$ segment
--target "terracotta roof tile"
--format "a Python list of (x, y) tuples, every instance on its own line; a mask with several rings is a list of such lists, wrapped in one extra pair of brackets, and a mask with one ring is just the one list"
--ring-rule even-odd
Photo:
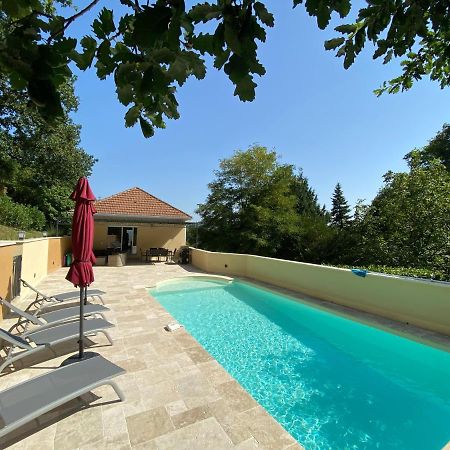
[(124, 191), (94, 202), (98, 214), (111, 214), (137, 216), (150, 217), (156, 217), (160, 216), (167, 217), (171, 217), (179, 219), (189, 220), (191, 216), (165, 202), (137, 187), (132, 188)]

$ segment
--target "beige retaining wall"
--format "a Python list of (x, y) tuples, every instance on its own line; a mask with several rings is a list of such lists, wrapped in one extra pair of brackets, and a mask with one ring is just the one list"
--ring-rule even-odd
[[(11, 299), (11, 291), (13, 275), (13, 256), (22, 255), (22, 266), (21, 277), (31, 284), (36, 284), (44, 278), (49, 273), (59, 268), (63, 265), (63, 255), (71, 249), (71, 238), (69, 237), (43, 238), (20, 241), (3, 242), (0, 246), (0, 296), (6, 299)], [(22, 286), (20, 296), (23, 297), (29, 294), (29, 290)], [(0, 307), (0, 320), (3, 316), (3, 311)]]
[(226, 275), (247, 277), (315, 297), (405, 323), (409, 323), (426, 329), (450, 335), (450, 283), (443, 283), (421, 280), (415, 280), (369, 273), (364, 278), (356, 276), (349, 270), (251, 255), (210, 252), (192, 248), (192, 261), (193, 265), (208, 272), (220, 273)]

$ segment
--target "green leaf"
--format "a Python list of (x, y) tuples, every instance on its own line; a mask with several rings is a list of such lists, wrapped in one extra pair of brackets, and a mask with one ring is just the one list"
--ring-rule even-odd
[(335, 4), (334, 8), (339, 14), (341, 18), (343, 18), (347, 16), (350, 12), (351, 8), (351, 2), (348, 0), (340, 0)]
[(242, 52), (242, 47), (240, 39), (240, 32), (239, 28), (238, 23), (226, 22), (224, 28), (224, 38), (226, 43), (233, 53), (240, 55)]
[(274, 27), (274, 16), (267, 9), (264, 4), (260, 2), (256, 2), (253, 6), (256, 14), (261, 21), (261, 22), (270, 27)]
[(346, 24), (342, 25), (335, 27), (335, 31), (345, 34), (348, 34), (356, 31), (357, 29), (357, 25), (355, 24)]
[(104, 40), (100, 45), (97, 51), (97, 61), (95, 65), (97, 69), (97, 74), (100, 79), (104, 79), (108, 75), (109, 75), (115, 70), (116, 64), (112, 56), (111, 45), (110, 41)]
[(149, 138), (153, 136), (154, 134), (154, 129), (152, 125), (143, 118), (140, 115), (139, 120), (141, 129), (144, 136), (144, 137)]
[(199, 51), (203, 54), (208, 53), (212, 56), (215, 52), (215, 42), (217, 38), (215, 35), (201, 33), (197, 36), (192, 36), (192, 42), (193, 48)]
[(186, 63), (183, 58), (179, 57), (177, 57), (175, 61), (171, 64), (169, 69), (168, 71), (168, 75), (173, 79), (177, 81), (180, 86), (184, 84), (188, 77), (188, 72)]
[(324, 0), (322, 0), (320, 3), (316, 16), (317, 16), (317, 22), (320, 29), (324, 29), (327, 27), (331, 17), (331, 12), (329, 7), (325, 4)]
[(118, 86), (116, 90), (118, 97), (119, 101), (123, 104), (126, 105), (130, 104), (133, 100), (134, 96), (133, 90), (133, 86), (131, 84), (127, 84), (124, 86)]
[(176, 53), (169, 49), (165, 47), (163, 47), (163, 48), (155, 50), (152, 55), (154, 60), (159, 63), (168, 64), (174, 61), (176, 57)]
[(387, 49), (387, 41), (385, 40), (379, 40), (378, 43), (378, 47), (376, 50), (373, 55), (373, 59), (375, 59), (381, 56), (386, 53)]
[(209, 3), (205, 2), (206, 3), (196, 5), (189, 11), (188, 15), (194, 23), (202, 22), (206, 22), (212, 19), (216, 19), (220, 17), (222, 13), (222, 8), (218, 5), (213, 5)]
[(77, 44), (77, 40), (74, 38), (61, 38), (54, 44), (54, 48), (56, 48), (59, 52), (64, 53), (68, 53), (72, 52), (75, 48)]
[(344, 68), (347, 69), (352, 65), (355, 59), (355, 52), (353, 44), (351, 41), (347, 41), (347, 42), (345, 46)]
[(192, 72), (197, 79), (203, 79), (206, 74), (206, 69), (205, 64), (202, 58), (198, 54), (191, 52), (183, 51), (183, 57), (186, 62), (191, 74)]
[(96, 40), (90, 36), (86, 36), (81, 39), (81, 44), (83, 48), (84, 52), (82, 53), (74, 53), (73, 58), (77, 65), (79, 69), (84, 70), (91, 66), (93, 59), (95, 55), (97, 44)]
[(392, 58), (393, 54), (393, 50), (389, 50), (385, 57), (383, 61), (383, 64), (387, 64)]
[(113, 11), (109, 10), (104, 7), (99, 14), (99, 18), (93, 21), (92, 28), (97, 37), (101, 39), (106, 37), (116, 29), (113, 18)]
[(129, 14), (126, 14), (120, 18), (119, 22), (119, 26), (118, 28), (119, 30), (122, 34), (128, 31), (131, 25), (134, 21), (134, 16)]
[(136, 124), (137, 121), (140, 116), (141, 109), (139, 106), (135, 105), (129, 109), (125, 115), (125, 125), (126, 127), (130, 127)]
[(219, 53), (216, 57), (214, 61), (214, 67), (218, 69), (221, 69), (223, 66), (228, 60), (231, 53), (232, 52), (228, 49), (224, 51)]
[(150, 66), (144, 73), (141, 84), (141, 94), (144, 96), (149, 93), (154, 94), (163, 94), (167, 92), (169, 80), (165, 73), (157, 66)]
[(255, 92), (256, 84), (249, 75), (242, 79), (236, 84), (236, 88), (234, 92), (235, 95), (239, 96), (241, 101), (253, 101), (255, 98)]
[(32, 9), (28, 3), (30, 2), (21, 2), (17, 0), (2, 0), (0, 6), (6, 13), (10, 17), (15, 19), (19, 19), (23, 18), (31, 13)]
[(325, 41), (324, 46), (325, 49), (327, 50), (331, 50), (335, 49), (341, 45), (345, 42), (345, 38), (341, 37), (340, 38), (336, 38)]
[(172, 13), (171, 9), (168, 7), (157, 5), (153, 7), (145, 7), (143, 11), (137, 14), (134, 24), (133, 38), (137, 45), (143, 48), (150, 48), (154, 46), (157, 41), (163, 40), (163, 35), (167, 33)]

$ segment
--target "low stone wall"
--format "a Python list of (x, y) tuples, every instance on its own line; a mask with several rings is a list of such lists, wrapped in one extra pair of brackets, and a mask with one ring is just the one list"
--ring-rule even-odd
[(192, 248), (192, 264), (202, 270), (226, 275), (247, 277), (332, 302), (401, 322), (415, 325), (430, 330), (450, 335), (450, 284), (423, 280), (417, 280), (372, 273), (363, 278), (355, 275), (349, 270), (251, 255), (210, 252)]
[[(0, 244), (0, 296), (10, 300), (12, 296), (13, 268), (13, 259), (15, 256), (22, 255), (22, 264), (21, 277), (31, 284), (36, 284), (48, 274), (63, 266), (63, 257), (71, 248), (71, 241), (70, 237), (51, 237), (18, 241), (4, 242)], [(29, 289), (22, 287), (20, 297), (28, 295)], [(3, 311), (0, 307), (0, 320), (3, 316)]]

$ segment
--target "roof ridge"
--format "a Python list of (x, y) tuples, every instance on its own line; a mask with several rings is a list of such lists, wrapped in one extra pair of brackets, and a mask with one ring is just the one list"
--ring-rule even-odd
[(180, 209), (175, 207), (167, 202), (159, 198), (139, 187), (135, 187), (138, 189), (139, 189), (148, 195), (149, 195), (159, 201), (180, 212), (185, 215), (191, 217), (190, 215)]
[(138, 186), (133, 187), (129, 188), (101, 199), (95, 201), (97, 207), (103, 203), (107, 203), (112, 200), (112, 202), (116, 198), (133, 191), (138, 191), (156, 201), (167, 207), (175, 213), (180, 214), (188, 218), (192, 218), (191, 215), (174, 206), (150, 193)]

